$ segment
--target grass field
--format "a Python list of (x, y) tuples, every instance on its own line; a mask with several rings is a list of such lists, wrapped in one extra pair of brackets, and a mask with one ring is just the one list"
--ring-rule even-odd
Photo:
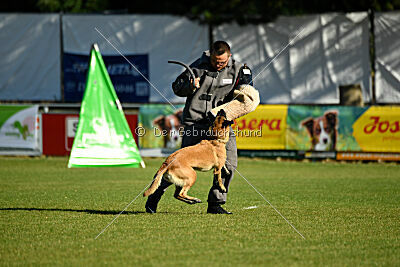
[[(206, 215), (207, 204), (188, 205), (172, 198), (173, 189), (169, 188), (159, 205), (159, 213), (153, 215), (144, 213), (145, 200), (141, 195), (99, 238), (94, 238), (148, 185), (163, 159), (146, 159), (147, 169), (102, 168), (86, 169), (67, 169), (67, 158), (18, 158), (0, 157), (0, 239), (0, 265), (75, 265), (192, 266), (297, 266), (400, 266), (400, 164), (387, 164), (279, 162), (255, 159), (240, 158), (238, 170), (306, 237), (305, 241), (237, 174), (231, 184), (228, 202), (225, 206), (233, 215)], [(206, 201), (212, 173), (200, 173), (197, 182), (189, 193)], [(243, 209), (250, 206), (258, 206), (254, 209)]]

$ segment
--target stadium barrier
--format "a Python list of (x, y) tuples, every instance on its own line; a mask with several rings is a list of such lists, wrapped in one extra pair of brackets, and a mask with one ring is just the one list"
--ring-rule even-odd
[[(69, 155), (72, 147), (79, 120), (79, 113), (43, 113), (42, 116), (43, 142), (43, 155), (54, 156), (62, 156)], [(126, 119), (133, 134), (136, 143), (138, 142), (138, 138), (135, 132), (137, 126), (138, 116), (137, 114), (125, 114)]]
[[(253, 157), (276, 157), (300, 159), (307, 158), (317, 159), (328, 158), (340, 160), (367, 160), (400, 161), (400, 106), (371, 106), (365, 107), (343, 106), (270, 105), (260, 105), (255, 111), (236, 120), (233, 128), (236, 135), (239, 155)], [(0, 126), (0, 154), (15, 155), (45, 155), (58, 156), (69, 155), (78, 122), (78, 112), (73, 110), (58, 112), (48, 112), (36, 105), (0, 105), (3, 117)], [(136, 142), (139, 146), (143, 156), (165, 156), (180, 147), (182, 129), (181, 120), (183, 105), (178, 105), (176, 110), (172, 109), (170, 105), (160, 104), (146, 104), (127, 110), (125, 115)], [(318, 136), (313, 136), (307, 127), (312, 121), (314, 131), (330, 139), (319, 143)], [(326, 114), (331, 114), (334, 125), (332, 129), (323, 124), (327, 122)]]
[[(69, 155), (73, 142), (79, 119), (79, 114), (80, 104), (53, 104), (31, 105), (5, 104), (0, 104), (0, 155), (19, 155), (38, 156), (42, 155), (51, 156), (62, 156)], [(131, 105), (123, 105), (125, 109), (125, 116), (136, 143), (138, 142), (138, 137), (135, 132), (138, 125), (137, 105)]]
[[(316, 106), (294, 105), (260, 105), (255, 111), (236, 120), (233, 129), (237, 137), (237, 145), (240, 155), (247, 156), (276, 157), (305, 158), (333, 158), (343, 160), (400, 160), (400, 106), (370, 106), (366, 107), (344, 106)], [(172, 124), (181, 117), (181, 112), (172, 110), (169, 105), (142, 105), (140, 109), (139, 124), (144, 133), (139, 138), (139, 145), (142, 150), (150, 149), (164, 151), (172, 150), (180, 147), (181, 136), (179, 132), (184, 128), (181, 124)]]

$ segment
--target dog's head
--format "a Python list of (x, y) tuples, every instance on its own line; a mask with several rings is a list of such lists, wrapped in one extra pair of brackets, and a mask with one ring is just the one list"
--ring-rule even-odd
[(212, 132), (213, 137), (218, 140), (222, 141), (226, 143), (229, 139), (229, 133), (230, 127), (233, 123), (233, 121), (229, 121), (227, 120), (225, 111), (223, 109), (218, 112), (218, 113), (211, 127), (210, 128)]
[(330, 151), (335, 150), (336, 146), (337, 132), (337, 121), (338, 123), (337, 115), (337, 111), (326, 111), (323, 116), (316, 118), (309, 118), (303, 121), (301, 125), (306, 128), (311, 138), (312, 144), (312, 149), (319, 151)]

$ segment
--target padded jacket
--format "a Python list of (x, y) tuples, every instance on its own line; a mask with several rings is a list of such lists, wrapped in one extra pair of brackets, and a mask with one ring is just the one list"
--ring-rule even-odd
[(242, 83), (251, 84), (251, 72), (249, 68), (245, 67), (247, 69), (243, 75), (243, 64), (235, 61), (231, 56), (226, 67), (219, 71), (214, 70), (210, 63), (210, 55), (209, 51), (205, 51), (202, 56), (190, 65), (196, 77), (200, 77), (200, 88), (193, 90), (190, 83), (190, 75), (187, 70), (177, 77), (177, 79), (173, 82), (172, 87), (175, 94), (182, 97), (187, 97), (183, 113), (183, 122), (185, 126), (194, 126), (207, 128), (210, 124), (207, 114), (212, 110), (224, 104), (228, 103), (234, 99), (234, 92)]

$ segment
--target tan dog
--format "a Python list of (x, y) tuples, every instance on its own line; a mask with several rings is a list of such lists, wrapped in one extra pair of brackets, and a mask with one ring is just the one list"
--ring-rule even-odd
[(212, 140), (202, 140), (199, 144), (183, 148), (175, 152), (168, 157), (157, 172), (151, 186), (143, 193), (144, 198), (154, 193), (161, 183), (161, 178), (176, 185), (174, 197), (179, 200), (192, 204), (200, 203), (201, 200), (187, 195), (188, 190), (194, 185), (197, 177), (196, 170), (203, 171), (208, 171), (214, 168), (214, 177), (218, 179), (218, 183), (222, 191), (226, 193), (226, 189), (222, 182), (221, 175), (221, 168), (225, 167), (226, 155), (226, 150), (225, 145), (229, 139), (229, 126), (233, 122), (227, 121), (225, 111), (220, 110), (213, 124), (209, 129)]

